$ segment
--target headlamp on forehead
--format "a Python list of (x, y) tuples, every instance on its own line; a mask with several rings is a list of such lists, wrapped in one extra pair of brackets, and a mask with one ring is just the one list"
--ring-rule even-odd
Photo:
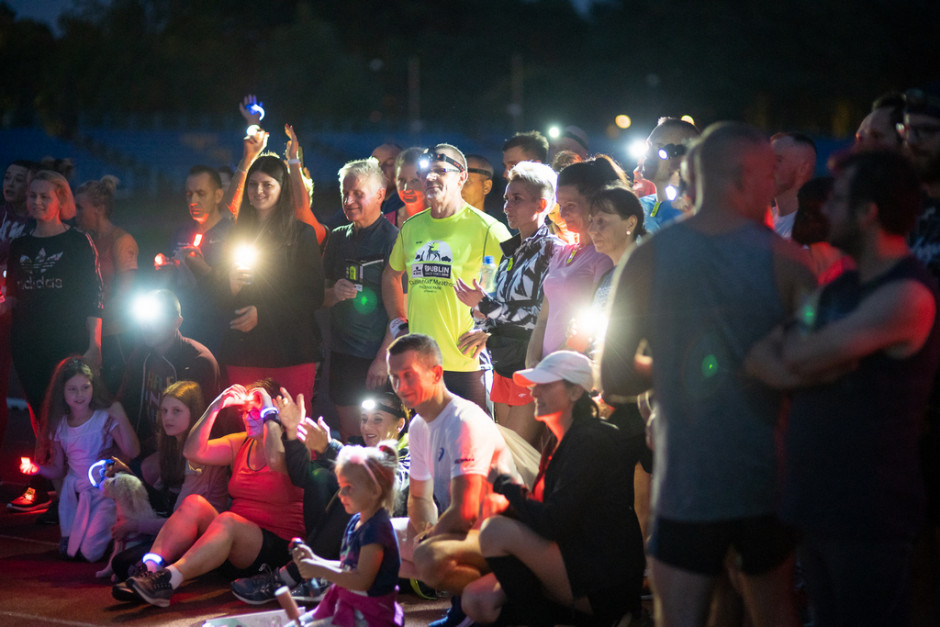
[(398, 418), (405, 418), (405, 413), (400, 402), (394, 403), (389, 399), (381, 397), (376, 397), (368, 398), (362, 401), (361, 408), (364, 411), (383, 411)]
[(675, 144), (671, 143), (663, 146), (658, 149), (657, 154), (661, 160), (666, 160), (682, 156), (686, 154), (687, 150), (686, 146), (682, 144)]
[(442, 161), (455, 167), (461, 172), (465, 172), (466, 168), (461, 162), (442, 152), (433, 152), (429, 149), (418, 159), (418, 169), (422, 172), (427, 172), (430, 168), (433, 162)]

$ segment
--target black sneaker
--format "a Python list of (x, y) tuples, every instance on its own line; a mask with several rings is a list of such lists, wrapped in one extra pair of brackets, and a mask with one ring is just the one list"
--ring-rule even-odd
[(45, 525), (59, 525), (59, 513), (58, 509), (59, 499), (57, 498), (52, 500), (47, 509), (36, 517), (36, 524)]
[(291, 597), (298, 603), (309, 604), (311, 605), (319, 603), (325, 595), (331, 584), (327, 581), (323, 579), (314, 579), (304, 581), (299, 585), (291, 589)]
[(12, 511), (21, 512), (37, 512), (47, 509), (51, 503), (49, 495), (44, 491), (39, 491), (32, 487), (27, 487), (23, 494), (7, 504), (7, 509)]
[(259, 574), (234, 580), (231, 585), (232, 592), (239, 600), (252, 605), (261, 605), (276, 600), (275, 591), (285, 585), (280, 579), (277, 571), (264, 564), (261, 568)]
[(132, 602), (139, 602), (143, 600), (128, 586), (127, 580), (112, 586), (112, 597), (116, 600), (123, 603)]
[(168, 607), (170, 603), (170, 599), (174, 591), (171, 585), (171, 575), (167, 569), (162, 569), (155, 572), (150, 572), (134, 577), (128, 579), (127, 584), (137, 595), (145, 601), (153, 605), (160, 607)]

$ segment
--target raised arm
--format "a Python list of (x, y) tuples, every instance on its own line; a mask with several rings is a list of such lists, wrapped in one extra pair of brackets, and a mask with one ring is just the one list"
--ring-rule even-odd
[(269, 134), (262, 130), (255, 134), (245, 136), (243, 143), (243, 155), (237, 166), (230, 183), (222, 199), (222, 205), (228, 208), (232, 215), (237, 219), (241, 204), (248, 170), (266, 146)]
[(194, 463), (219, 466), (231, 465), (234, 461), (238, 445), (246, 438), (244, 433), (233, 434), (215, 439), (210, 439), (210, 434), (216, 418), (222, 408), (240, 406), (244, 404), (247, 393), (244, 387), (240, 385), (233, 385), (222, 392), (210, 405), (191, 431), (184, 445), (183, 454), (190, 461)]
[(308, 224), (316, 230), (318, 244), (322, 245), (327, 233), (326, 228), (320, 223), (312, 212), (310, 194), (305, 183), (299, 140), (291, 124), (285, 124), (285, 132), (289, 139), (286, 150), (292, 189), (295, 216), (297, 220)]

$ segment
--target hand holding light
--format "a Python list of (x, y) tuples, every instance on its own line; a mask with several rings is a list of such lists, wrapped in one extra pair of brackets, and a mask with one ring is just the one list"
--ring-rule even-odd
[(21, 457), (20, 470), (22, 474), (31, 476), (37, 474), (40, 468), (28, 457)]

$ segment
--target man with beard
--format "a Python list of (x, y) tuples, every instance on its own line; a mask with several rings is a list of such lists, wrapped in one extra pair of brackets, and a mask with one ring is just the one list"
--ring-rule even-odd
[(936, 282), (911, 253), (905, 240), (919, 210), (918, 179), (908, 161), (894, 151), (860, 152), (844, 160), (824, 212), (830, 223), (829, 242), (853, 257), (857, 270), (847, 271), (815, 293), (792, 320), (779, 326), (750, 350), (746, 370), (774, 388), (785, 390), (795, 389), (787, 425), (781, 518), (801, 531), (800, 558), (810, 598), (819, 625), (910, 625), (910, 565), (914, 540), (922, 529), (924, 496), (917, 454), (923, 412), (937, 365), (940, 331), (936, 321), (937, 299)]

